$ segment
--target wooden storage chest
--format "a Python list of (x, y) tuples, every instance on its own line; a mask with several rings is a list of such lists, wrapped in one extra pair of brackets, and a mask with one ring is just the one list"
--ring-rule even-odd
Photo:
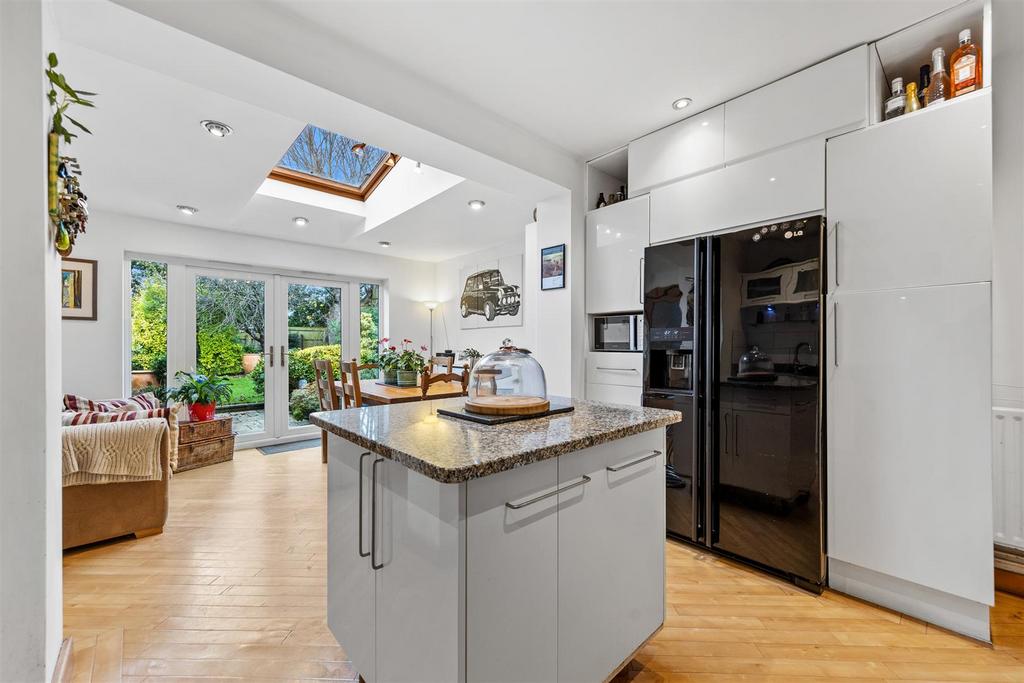
[(235, 435), (232, 431), (232, 418), (228, 416), (220, 416), (212, 420), (200, 422), (184, 422), (179, 425), (178, 463), (174, 471), (179, 472), (227, 461), (233, 459)]

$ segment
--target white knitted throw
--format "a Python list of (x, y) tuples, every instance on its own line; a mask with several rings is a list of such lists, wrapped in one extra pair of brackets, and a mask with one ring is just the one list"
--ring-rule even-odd
[(169, 430), (167, 420), (159, 418), (141, 420), (68, 426), (62, 428), (62, 451), (63, 485), (98, 484), (158, 480), (162, 479), (161, 457), (170, 453)]

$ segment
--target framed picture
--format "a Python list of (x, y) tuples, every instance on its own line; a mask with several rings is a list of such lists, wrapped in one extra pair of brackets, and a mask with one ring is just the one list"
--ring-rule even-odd
[(95, 321), (97, 317), (97, 261), (84, 259), (66, 258), (62, 260), (61, 282), (62, 319), (91, 320)]
[(501, 327), (522, 326), (521, 295), (523, 280), (523, 251), (480, 262), (464, 265), (460, 272), (462, 288), (459, 304), (461, 319), (461, 329), (484, 329)]
[(547, 290), (565, 288), (565, 244), (543, 248), (541, 252), (541, 290)]

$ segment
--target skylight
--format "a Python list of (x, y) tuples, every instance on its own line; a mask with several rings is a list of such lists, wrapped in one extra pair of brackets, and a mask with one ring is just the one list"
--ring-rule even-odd
[(291, 145), (275, 168), (269, 174), (270, 178), (364, 201), (397, 162), (398, 156), (387, 151), (312, 125), (307, 125)]

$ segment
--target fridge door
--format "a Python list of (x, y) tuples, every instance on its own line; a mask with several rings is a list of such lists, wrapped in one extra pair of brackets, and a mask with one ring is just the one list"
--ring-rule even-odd
[(700, 499), (698, 489), (701, 471), (697, 457), (695, 419), (697, 413), (694, 395), (650, 392), (643, 395), (643, 406), (680, 411), (683, 416), (681, 422), (667, 428), (666, 447), (666, 527), (669, 534), (690, 541), (699, 541), (699, 521), (698, 506)]
[[(816, 218), (800, 222), (801, 237), (785, 237), (791, 226), (743, 231), (713, 238), (709, 283), (707, 366), (711, 436), (708, 440), (710, 545), (719, 550), (817, 585), (822, 580), (822, 544), (819, 415), (819, 368), (820, 302), (777, 299), (758, 303), (745, 296), (744, 285), (750, 273), (773, 272), (785, 266), (818, 258), (820, 247), (820, 221)], [(739, 358), (755, 346), (771, 358), (776, 372), (753, 379), (738, 377)]]

